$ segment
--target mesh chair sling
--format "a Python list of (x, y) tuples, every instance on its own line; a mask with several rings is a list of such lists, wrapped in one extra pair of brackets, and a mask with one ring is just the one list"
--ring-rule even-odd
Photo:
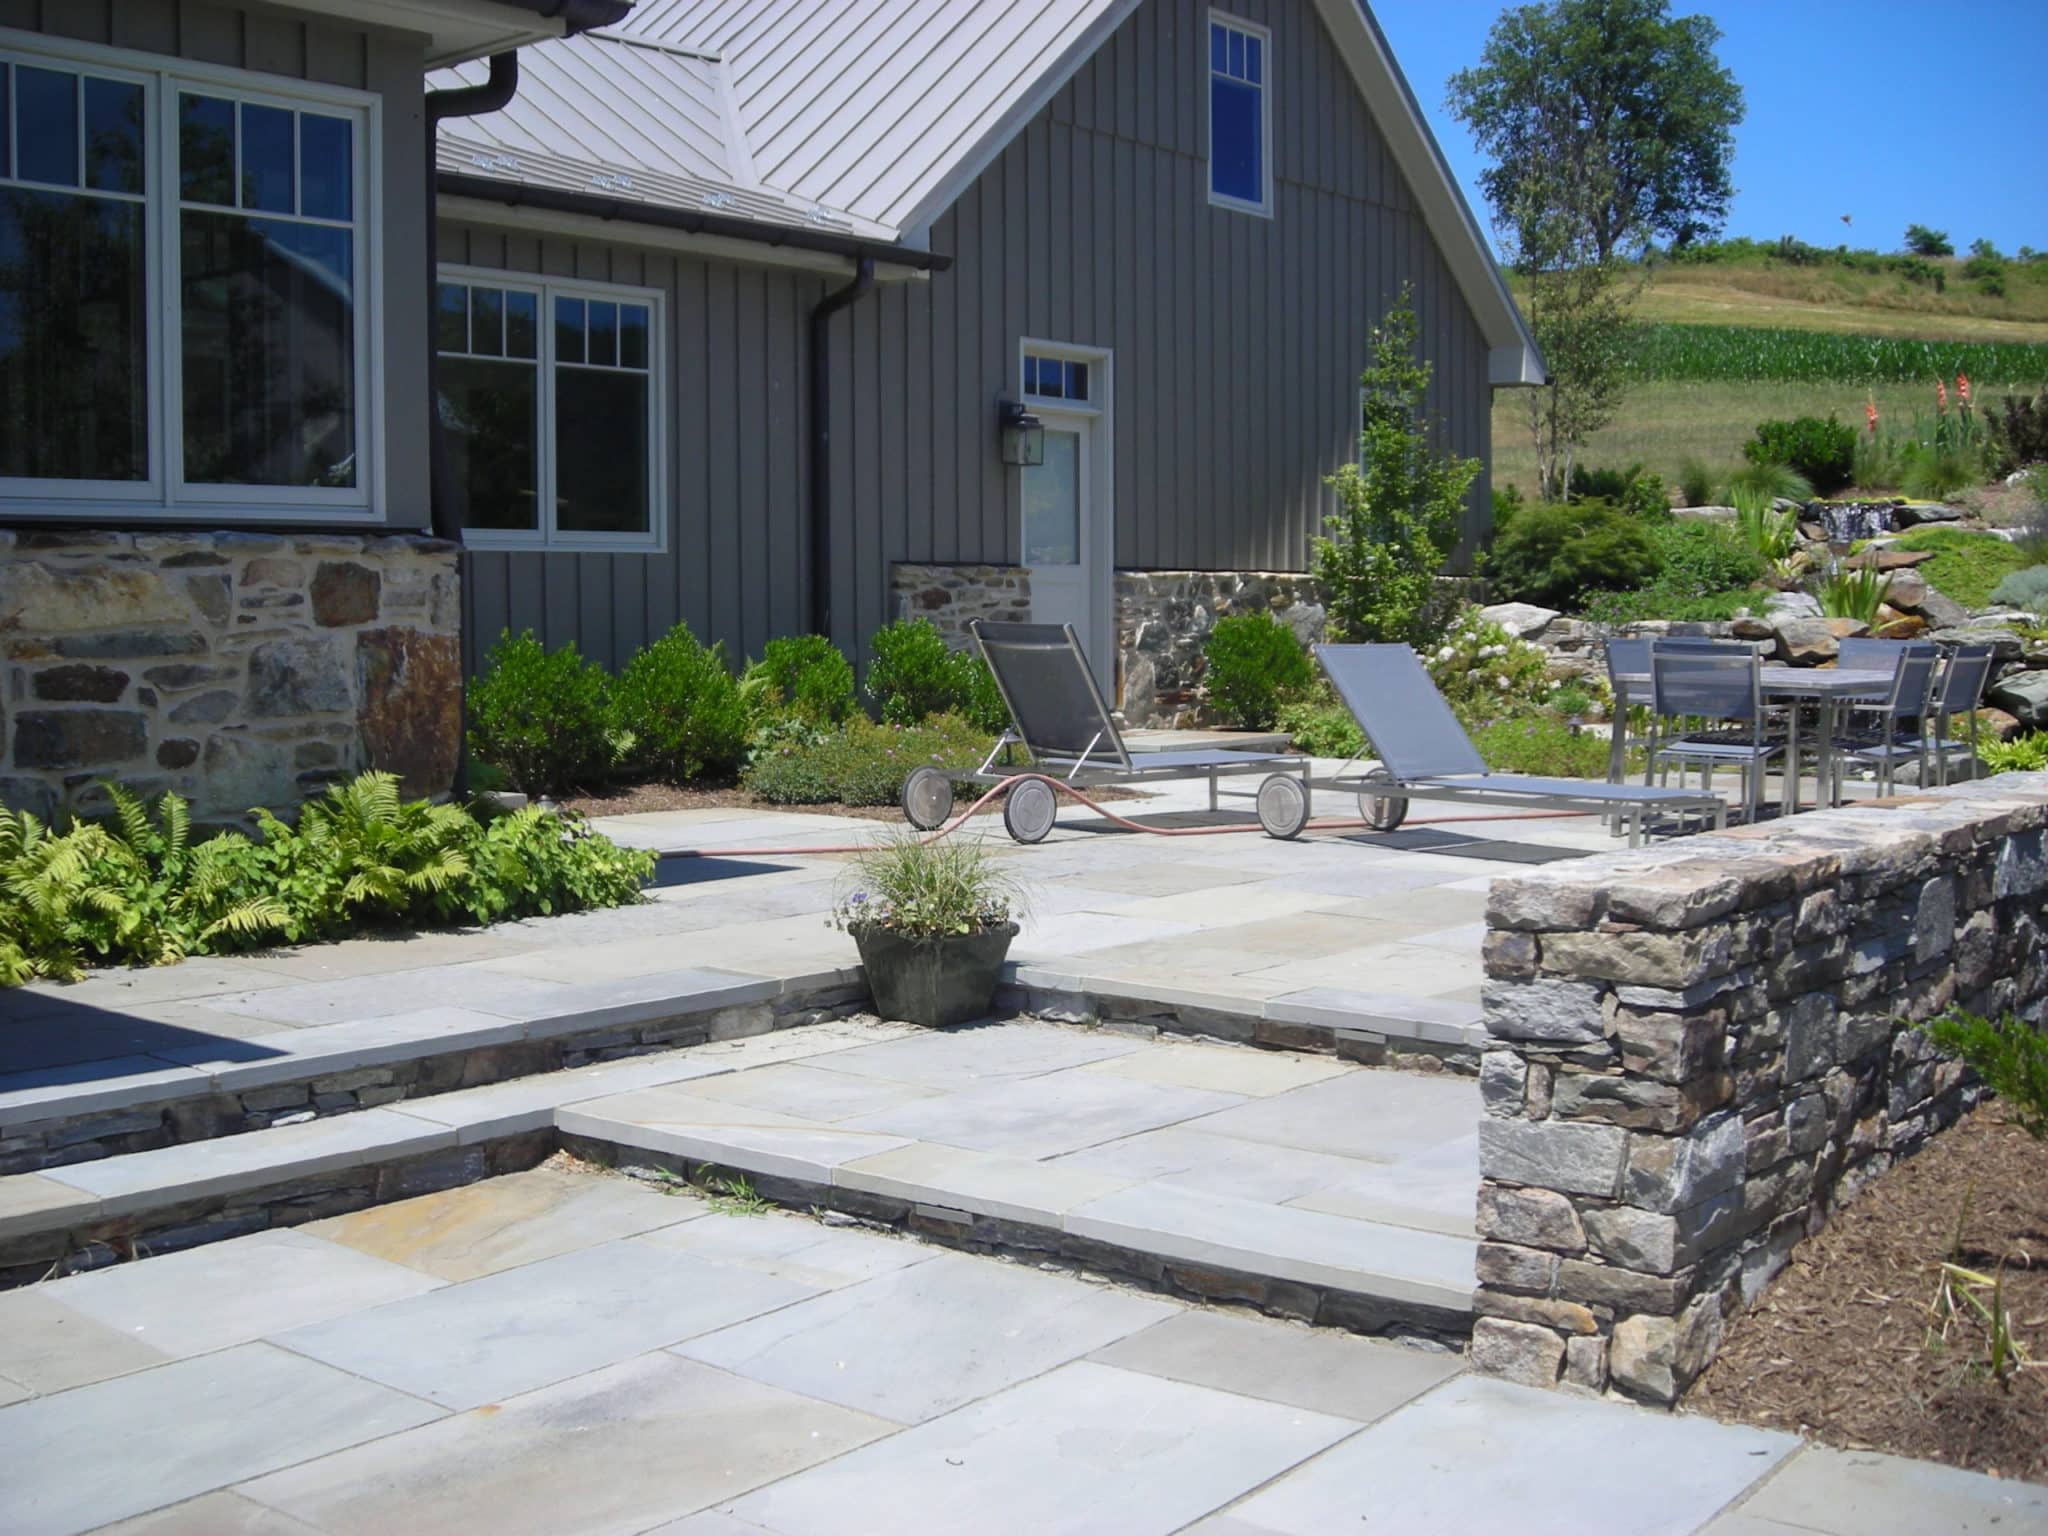
[(1698, 814), (1721, 826), (1726, 812), (1721, 799), (1708, 791), (1492, 773), (1410, 647), (1401, 644), (1317, 645), (1315, 655), (1336, 692), (1370, 742), (1379, 762), (1359, 772), (1312, 780), (1312, 787), (1356, 793), (1363, 818), (1378, 830), (1391, 831), (1405, 818), (1407, 802), (1418, 799), (1540, 809), (1566, 809), (1618, 815), (1627, 820), (1631, 845), (1639, 842), (1647, 819), (1654, 814)]
[[(1929, 704), (1931, 731), (1929, 749), (1941, 783), (1947, 783), (1951, 759), (1961, 753), (1973, 764), (1978, 763), (1979, 708), (1994, 662), (1994, 648), (1987, 644), (1958, 645), (1949, 655)], [(1965, 721), (1963, 738), (1950, 738), (1950, 722), (1959, 715)]]
[(1840, 772), (1847, 758), (1862, 762), (1875, 768), (1881, 793), (1889, 794), (1895, 786), (1897, 764), (1908, 759), (1918, 763), (1921, 782), (1925, 783), (1928, 754), (1926, 723), (1939, 655), (1936, 647), (1928, 642), (1902, 643), (1898, 648), (1892, 687), (1886, 699), (1858, 711), (1868, 728), (1867, 734), (1852, 734), (1837, 741), (1834, 755), (1837, 777), (1834, 796), (1840, 797)]
[(1714, 728), (1692, 732), (1676, 731), (1660, 737), (1652, 751), (1651, 771), (1669, 764), (1698, 766), (1702, 771), (1702, 789), (1709, 788), (1715, 767), (1734, 767), (1743, 774), (1744, 799), (1753, 822), (1761, 810), (1763, 780), (1771, 760), (1784, 754), (1784, 744), (1765, 736), (1758, 656), (1751, 649), (1705, 649), (1657, 643), (1651, 652), (1653, 710), (1660, 719), (1719, 722)]
[[(953, 779), (996, 785), (1020, 771), (1040, 773), (1083, 788), (1206, 778), (1212, 811), (1218, 807), (1223, 778), (1255, 774), (1268, 776), (1254, 796), (1262, 828), (1275, 837), (1296, 837), (1308, 819), (1307, 760), (1299, 754), (1220, 749), (1131, 753), (1123, 739), (1071, 626), (973, 621), (968, 628), (990, 669), (1012, 722), (976, 771), (962, 774), (921, 766), (907, 778), (902, 794), (903, 809), (913, 825), (927, 829), (941, 825), (951, 813)], [(1012, 838), (1036, 843), (1049, 833), (1057, 812), (1057, 793), (1041, 780), (1015, 784), (1005, 796), (1004, 822)], [(1014, 748), (1022, 752), (1023, 762), (998, 765)]]

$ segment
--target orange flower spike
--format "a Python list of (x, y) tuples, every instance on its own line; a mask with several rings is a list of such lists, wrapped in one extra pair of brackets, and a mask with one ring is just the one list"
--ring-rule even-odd
[(1941, 379), (1937, 378), (1936, 385), (1937, 408), (1938, 414), (1945, 415), (1948, 407), (1948, 397), (1946, 385)]
[(1879, 413), (1874, 401), (1874, 395), (1867, 397), (1866, 406), (1866, 418), (1868, 431), (1873, 438), (1877, 434), (1879, 423)]
[(1966, 375), (1959, 371), (1956, 382), (1958, 400), (1965, 408), (1971, 404), (1971, 395), (1969, 382)]

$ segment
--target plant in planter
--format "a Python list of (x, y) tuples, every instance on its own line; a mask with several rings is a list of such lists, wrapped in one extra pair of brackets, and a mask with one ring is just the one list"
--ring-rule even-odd
[(1010, 943), (1018, 931), (1021, 893), (1014, 878), (979, 842), (900, 835), (855, 856), (834, 909), (833, 923), (851, 934), (860, 952), (878, 1014), (934, 1028), (954, 1025), (987, 1015)]

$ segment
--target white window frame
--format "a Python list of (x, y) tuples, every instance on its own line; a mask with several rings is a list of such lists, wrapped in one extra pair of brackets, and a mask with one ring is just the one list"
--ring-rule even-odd
[[(1100, 416), (1110, 383), (1111, 351), (1103, 349), (1023, 338), (1019, 345), (1016, 377), (1021, 398), (1026, 402), (1044, 409)], [(1085, 364), (1089, 369), (1089, 397), (1085, 400), (1075, 400), (1069, 397), (1041, 395), (1025, 387), (1025, 360), (1031, 356)]]
[[(1271, 219), (1274, 211), (1274, 149), (1272, 131), (1272, 100), (1274, 81), (1272, 34), (1267, 27), (1212, 7), (1201, 35), (1204, 85), (1203, 108), (1208, 130), (1208, 155), (1205, 170), (1209, 205)], [(1260, 97), (1260, 201), (1250, 202), (1215, 191), (1215, 126), (1213, 108), (1215, 73), (1211, 56), (1211, 30), (1218, 24), (1260, 41), (1262, 65), (1258, 89)]]
[[(540, 276), (469, 265), (445, 264), (439, 268), (430, 314), (437, 330), (439, 282), (457, 283), (534, 294), (537, 300), (537, 476), (536, 493), (538, 526), (532, 530), (465, 528), (462, 537), (466, 547), (501, 551), (664, 554), (667, 550), (668, 509), (666, 486), (668, 442), (665, 293), (659, 289)], [(649, 414), (648, 531), (629, 533), (557, 529), (556, 524), (556, 368), (553, 300), (560, 298), (643, 304), (649, 308), (648, 337)], [(438, 334), (429, 337), (438, 354)]]
[[(0, 476), (0, 516), (25, 519), (90, 515), (189, 523), (196, 520), (359, 521), (369, 526), (385, 521), (385, 376), (382, 265), (382, 100), (377, 94), (33, 34), (0, 32), (0, 59), (30, 67), (88, 73), (141, 85), (144, 95), (145, 173), (140, 201), (145, 211), (145, 339), (150, 361), (147, 373), (148, 478), (140, 482), (90, 481)], [(352, 318), (356, 429), (356, 485), (323, 487), (192, 484), (183, 481), (183, 358), (179, 348), (181, 269), (178, 97), (182, 90), (295, 111), (308, 110), (352, 120)], [(335, 222), (293, 216), (291, 220), (336, 228)], [(262, 210), (221, 210), (260, 219)], [(122, 198), (80, 189), (81, 195)]]

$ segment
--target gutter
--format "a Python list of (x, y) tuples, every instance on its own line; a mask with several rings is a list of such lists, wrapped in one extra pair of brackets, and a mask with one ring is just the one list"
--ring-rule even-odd
[(797, 226), (785, 226), (731, 215), (502, 180), (460, 172), (440, 171), (437, 176), (438, 191), (514, 208), (525, 207), (740, 240), (769, 247), (821, 252), (859, 261), (876, 261), (918, 271), (940, 271), (952, 266), (952, 257), (884, 240)]
[(830, 324), (833, 314), (852, 305), (872, 290), (874, 282), (874, 257), (863, 254), (851, 281), (823, 297), (810, 314), (808, 355), (810, 427), (810, 453), (807, 524), (810, 573), (809, 588), (811, 632), (830, 638), (832, 634), (830, 391)]
[(427, 390), (430, 419), (430, 521), (434, 536), (460, 543), (463, 533), (454, 516), (455, 494), (439, 398), (438, 348), (433, 333), (438, 300), (438, 223), (432, 190), (436, 177), (439, 123), (447, 119), (481, 115), (501, 110), (516, 96), (519, 80), (518, 52), (509, 51), (490, 56), (488, 80), (481, 85), (427, 93), (426, 99), (426, 185), (430, 188), (425, 227), (427, 291), (430, 303), (427, 355)]

